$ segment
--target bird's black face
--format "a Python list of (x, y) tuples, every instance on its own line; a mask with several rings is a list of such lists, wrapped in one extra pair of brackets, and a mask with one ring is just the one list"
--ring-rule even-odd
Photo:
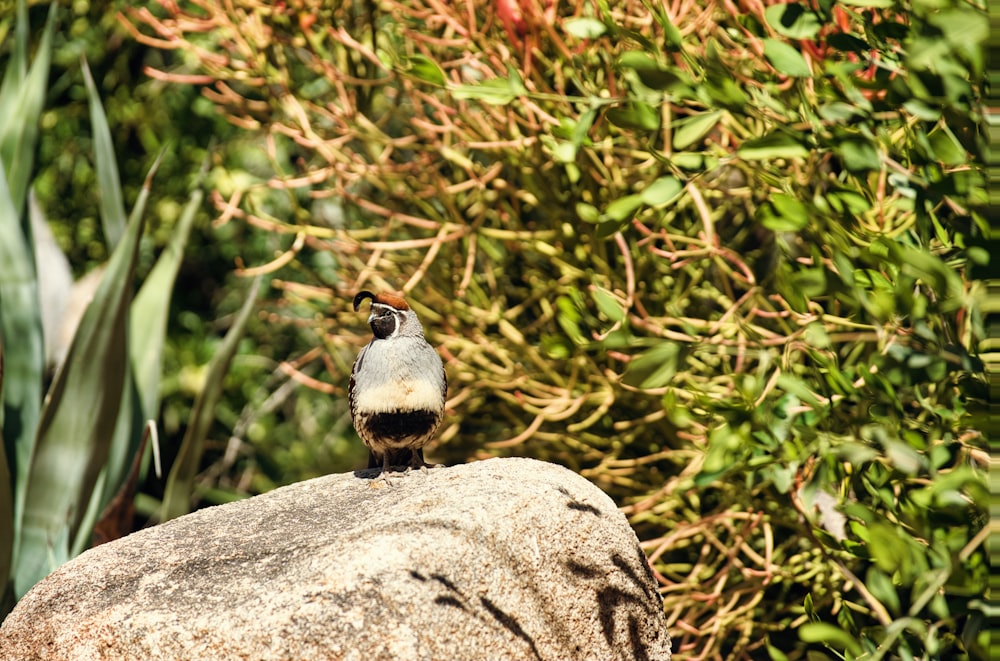
[(386, 339), (394, 335), (400, 326), (399, 311), (387, 305), (376, 303), (372, 305), (371, 313), (368, 320), (375, 338), (380, 339)]

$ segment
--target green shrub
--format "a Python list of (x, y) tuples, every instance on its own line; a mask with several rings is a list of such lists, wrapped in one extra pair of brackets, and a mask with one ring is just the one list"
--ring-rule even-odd
[(855, 1), (734, 6), (726, 1), (672, 6), (633, 0), (585, 3), (440, 3), (390, 0), (376, 4), (300, 2), (273, 8), (242, 2), (127, 12), (140, 42), (177, 51), (176, 68), (158, 74), (182, 84), (195, 79), (223, 115), (259, 141), (260, 157), (216, 172), (214, 199), (222, 223), (238, 223), (280, 240), (281, 256), (252, 266), (276, 277), (275, 319), (315, 331), (317, 348), (296, 363), (314, 370), (343, 420), (345, 378), (364, 332), (348, 301), (360, 287), (404, 290), (447, 359), (452, 395), (449, 420), (435, 454), (448, 460), (517, 452), (564, 463), (606, 489), (629, 514), (660, 581), (678, 656), (795, 659), (806, 655), (983, 658), (986, 518), (983, 439), (969, 424), (968, 407), (981, 387), (980, 366), (969, 350), (982, 335), (978, 286), (967, 270), (989, 256), (971, 246), (982, 221), (970, 209), (985, 194), (976, 161), (986, 20), (983, 7), (955, 2)]

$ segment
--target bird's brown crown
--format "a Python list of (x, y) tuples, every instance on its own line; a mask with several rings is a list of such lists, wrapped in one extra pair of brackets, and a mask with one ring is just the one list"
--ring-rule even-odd
[(399, 295), (391, 293), (380, 293), (375, 296), (374, 301), (380, 303), (387, 305), (399, 310), (410, 310), (409, 306), (403, 297)]

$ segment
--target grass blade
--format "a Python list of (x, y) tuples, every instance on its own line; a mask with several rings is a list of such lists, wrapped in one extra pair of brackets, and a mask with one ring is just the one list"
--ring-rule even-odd
[(20, 96), (20, 90), (27, 75), (28, 65), (28, 54), (29, 22), (27, 16), (27, 9), (25, 0), (18, 0), (16, 10), (14, 41), (3, 80), (0, 84), (0, 116), (13, 118), (15, 106)]
[(130, 348), (137, 389), (141, 400), (142, 415), (144, 419), (156, 419), (159, 407), (159, 385), (162, 372), (162, 352), (165, 340), (171, 297), (188, 239), (197, 213), (205, 196), (201, 186), (209, 161), (206, 157), (188, 202), (173, 231), (173, 235), (139, 290), (132, 305), (131, 316), (132, 339)]
[[(139, 450), (145, 420), (137, 387), (134, 362), (130, 362), (126, 372), (122, 400), (118, 410), (118, 418), (108, 452), (108, 456), (97, 483), (98, 487), (93, 490), (87, 510), (75, 534), (70, 551), (72, 556), (79, 554), (91, 545), (91, 531), (98, 518), (118, 492), (135, 455)], [(129, 226), (141, 222), (151, 190), (153, 179), (157, 171), (164, 152), (162, 150), (148, 172), (129, 218)], [(136, 319), (134, 298), (129, 309), (129, 345), (143, 344), (147, 329), (143, 324), (137, 328), (130, 326)], [(98, 166), (104, 158), (114, 158), (114, 154), (97, 152)], [(95, 124), (104, 124), (104, 117), (97, 117), (92, 120)]]
[(184, 436), (180, 450), (168, 477), (162, 505), (160, 518), (163, 522), (190, 512), (191, 497), (202, 454), (203, 442), (214, 419), (215, 409), (223, 390), (223, 382), (253, 309), (261, 282), (259, 274), (252, 282), (245, 302), (211, 362), (204, 387), (196, 398), (191, 415), (191, 421)]
[(54, 5), (50, 9), (44, 31), (30, 68), (26, 69), (27, 53), (27, 39), (22, 30), (27, 30), (27, 13), (19, 6), (15, 50), (0, 93), (3, 120), (0, 124), (0, 159), (7, 169), (7, 180), (17, 217), (21, 218), (32, 173), (39, 126), (39, 121), (44, 103), (50, 66), (52, 42), (55, 23)]
[(88, 94), (94, 144), (97, 177), (100, 194), (100, 209), (105, 241), (109, 251), (114, 249), (124, 232), (126, 225), (125, 207), (113, 142), (99, 94), (86, 61), (81, 58), (81, 66)]

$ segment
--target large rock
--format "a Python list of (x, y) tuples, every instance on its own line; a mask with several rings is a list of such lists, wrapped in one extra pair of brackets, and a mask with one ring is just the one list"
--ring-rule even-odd
[(460, 466), (393, 475), (389, 483), (351, 474), (333, 475), (295, 484), (252, 499), (207, 509), (92, 549), (57, 570), (24, 597), (0, 628), (0, 659), (157, 659), (296, 659), (434, 659), (669, 660), (671, 650), (660, 599), (633, 531), (607, 495), (565, 468), (527, 459), (495, 459)]

